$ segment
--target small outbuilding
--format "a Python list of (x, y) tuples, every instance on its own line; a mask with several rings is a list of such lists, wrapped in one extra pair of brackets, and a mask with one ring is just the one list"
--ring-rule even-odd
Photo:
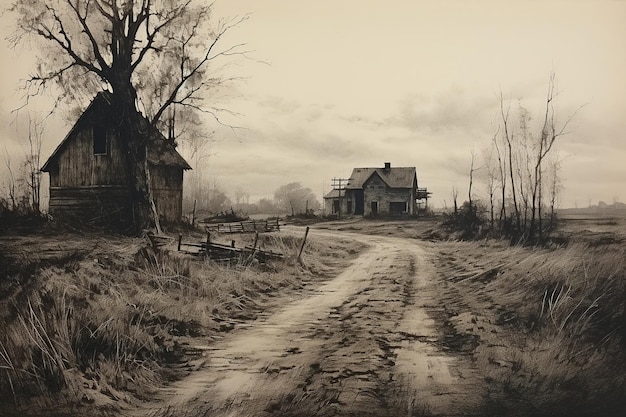
[[(118, 131), (112, 120), (110, 93), (101, 91), (93, 100), (43, 166), (40, 171), (48, 172), (50, 177), (50, 189), (49, 212), (52, 216), (74, 219), (82, 223), (93, 224), (105, 224), (115, 227), (126, 227), (132, 223), (132, 211), (131, 207), (128, 176)], [(150, 172), (151, 188), (154, 201), (161, 219), (165, 221), (180, 221), (182, 214), (183, 172), (192, 168), (176, 150), (173, 141), (168, 140), (158, 131), (149, 138), (147, 148), (147, 161)]]
[(324, 196), (326, 214), (377, 216), (375, 215), (417, 215), (418, 201), (428, 197), (428, 193), (425, 188), (418, 188), (417, 172), (415, 167), (391, 167), (391, 163), (387, 162), (381, 168), (354, 168), (350, 177), (347, 181), (346, 186), (334, 189)]

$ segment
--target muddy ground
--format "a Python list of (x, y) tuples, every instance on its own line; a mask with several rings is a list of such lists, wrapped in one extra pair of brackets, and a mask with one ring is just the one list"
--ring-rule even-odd
[[(404, 239), (353, 235), (370, 246), (350, 267), (318, 289), (306, 299), (287, 303), (280, 309), (236, 330), (211, 346), (197, 346), (205, 351), (203, 369), (163, 391), (156, 402), (134, 411), (131, 415), (176, 416), (218, 416), (226, 415), (249, 416), (320, 416), (447, 415), (483, 415), (484, 382), (467, 357), (459, 354), (466, 350), (465, 342), (452, 331), (444, 331), (431, 316), (440, 315), (444, 308), (439, 304), (435, 287), (436, 275), (431, 254), (417, 242)], [(345, 238), (345, 232), (312, 229), (311, 234), (328, 239)]]

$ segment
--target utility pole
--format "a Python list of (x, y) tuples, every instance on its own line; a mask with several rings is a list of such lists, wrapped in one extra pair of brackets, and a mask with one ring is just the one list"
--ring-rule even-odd
[(332, 186), (333, 190), (338, 190), (339, 195), (338, 199), (339, 203), (338, 212), (338, 219), (342, 218), (341, 217), (342, 195), (342, 190), (345, 190), (346, 185), (347, 187), (348, 182), (351, 178), (346, 179), (344, 178), (334, 178), (333, 176), (332, 181)]

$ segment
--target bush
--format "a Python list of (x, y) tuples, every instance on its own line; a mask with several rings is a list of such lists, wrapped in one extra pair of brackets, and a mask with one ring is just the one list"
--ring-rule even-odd
[(468, 240), (481, 237), (486, 220), (483, 214), (485, 211), (478, 203), (471, 204), (466, 201), (462, 205), (457, 211), (444, 214), (444, 218), (442, 225), (447, 231), (460, 233), (459, 237), (463, 240)]
[(35, 230), (43, 225), (47, 222), (47, 217), (40, 212), (32, 209), (31, 207), (25, 204), (20, 204), (13, 209), (9, 207), (8, 201), (0, 197), (0, 233), (4, 233), (10, 230), (15, 230), (17, 229), (30, 231)]

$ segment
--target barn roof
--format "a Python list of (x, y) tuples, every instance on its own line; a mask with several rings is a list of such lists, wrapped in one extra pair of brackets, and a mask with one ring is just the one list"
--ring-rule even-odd
[(168, 141), (165, 138), (159, 131), (158, 133), (159, 138), (155, 138), (149, 142), (147, 152), (148, 150), (147, 158), (149, 163), (154, 165), (177, 166), (187, 170), (192, 168), (180, 154), (176, 150), (172, 144)]
[[(97, 94), (87, 108), (81, 115), (62, 141), (57, 147), (40, 170), (48, 173), (51, 164), (56, 158), (73, 136), (74, 133), (83, 122), (95, 118), (105, 120), (109, 117), (108, 113), (111, 105), (111, 93), (104, 91)], [(176, 150), (174, 146), (166, 140), (162, 133), (156, 130), (157, 134), (151, 135), (151, 139), (148, 144), (147, 155), (148, 162), (154, 165), (177, 166), (187, 170), (192, 168)], [(149, 122), (144, 118), (145, 124)]]
[(413, 188), (416, 175), (416, 167), (390, 167), (388, 168), (354, 168), (347, 186), (346, 189), (362, 189), (365, 183), (376, 173), (390, 188)]

